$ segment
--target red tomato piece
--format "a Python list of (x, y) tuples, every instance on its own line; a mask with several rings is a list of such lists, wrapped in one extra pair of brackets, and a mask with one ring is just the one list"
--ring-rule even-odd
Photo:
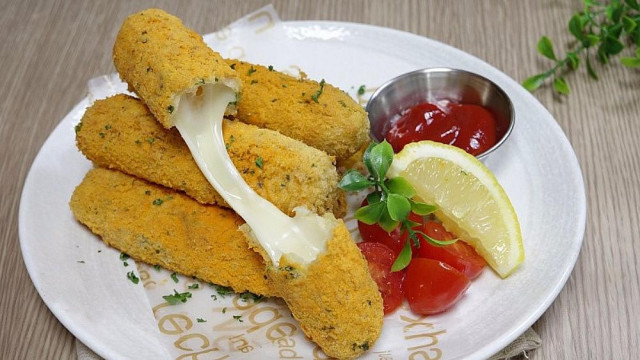
[[(377, 224), (369, 225), (358, 221), (358, 225), (359, 231), (364, 242), (374, 242), (381, 243), (389, 247), (393, 252), (395, 256), (394, 259), (402, 250), (406, 241), (408, 234), (404, 232), (398, 227), (394, 230), (388, 233)], [(410, 212), (409, 219), (415, 222), (422, 224), (423, 221), (422, 216)], [(366, 206), (368, 203), (366, 199), (362, 202), (361, 206)]]
[(373, 279), (375, 281), (382, 296), (384, 313), (387, 314), (393, 311), (402, 304), (403, 298), (402, 284), (403, 272), (391, 272), (391, 268), (396, 256), (393, 251), (383, 244), (374, 242), (362, 242), (357, 245), (367, 260), (370, 272)]
[[(454, 244), (443, 246), (436, 246), (429, 243), (423, 239), (420, 239), (420, 246), (417, 250), (417, 257), (433, 259), (441, 261), (451, 266), (464, 274), (470, 279), (476, 278), (482, 271), (486, 265), (485, 260), (479, 255), (475, 251), (471, 246), (459, 240)], [(428, 236), (437, 240), (450, 240), (456, 237), (447, 231), (441, 224), (435, 221), (426, 221), (423, 226), (423, 230)]]
[(411, 309), (415, 314), (426, 315), (439, 313), (448, 309), (456, 303), (462, 296), (470, 284), (470, 280), (463, 274), (452, 267), (442, 262), (432, 259), (418, 258), (414, 258), (408, 267), (403, 282), (403, 291)]

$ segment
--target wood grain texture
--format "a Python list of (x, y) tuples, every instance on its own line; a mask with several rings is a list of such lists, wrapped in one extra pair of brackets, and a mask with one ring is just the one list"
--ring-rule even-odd
[[(74, 338), (52, 315), (39, 297), (29, 278), (20, 253), (17, 226), (20, 195), (27, 172), (38, 150), (57, 123), (86, 93), (86, 81), (98, 75), (112, 72), (111, 47), (120, 23), (130, 13), (152, 6), (160, 7), (177, 15), (198, 32), (212, 32), (269, 1), (126, 1), (2, 0), (0, 17), (0, 135), (0, 279), (0, 359), (75, 359)], [(599, 70), (601, 81), (591, 81), (582, 69), (568, 77), (572, 90), (571, 96), (559, 98), (546, 87), (534, 94), (554, 116), (574, 147), (584, 175), (588, 204), (587, 225), (584, 244), (575, 269), (566, 286), (549, 309), (533, 326), (543, 339), (542, 347), (529, 355), (531, 359), (631, 359), (640, 357), (639, 331), (640, 305), (640, 134), (640, 71), (627, 69), (615, 63)], [(519, 81), (546, 68), (550, 64), (536, 55), (535, 43), (545, 33), (561, 46), (571, 41), (565, 26), (572, 13), (582, 5), (579, 0), (565, 1), (466, 1), (316, 0), (312, 1), (274, 0), (273, 4), (283, 20), (332, 20), (364, 23), (400, 29), (441, 41), (479, 57)]]

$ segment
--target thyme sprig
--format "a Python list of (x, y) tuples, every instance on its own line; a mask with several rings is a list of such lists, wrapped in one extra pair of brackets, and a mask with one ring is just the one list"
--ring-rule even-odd
[(583, 0), (584, 4), (583, 10), (574, 14), (568, 24), (568, 30), (577, 41), (563, 58), (558, 58), (555, 53), (552, 41), (546, 36), (542, 36), (537, 45), (538, 52), (544, 57), (554, 61), (554, 66), (548, 70), (525, 79), (522, 84), (528, 91), (534, 91), (542, 85), (549, 78), (553, 78), (553, 88), (557, 93), (565, 95), (570, 94), (570, 88), (563, 74), (578, 69), (583, 58), (589, 76), (598, 81), (598, 76), (593, 67), (591, 60), (594, 55), (601, 64), (608, 64), (611, 57), (619, 54), (626, 48), (631, 49), (635, 47), (635, 56), (622, 57), (620, 60), (623, 65), (631, 68), (640, 66), (640, 5), (637, 0), (613, 0), (607, 3), (590, 0)]
[(415, 227), (421, 224), (408, 219), (411, 212), (422, 216), (430, 214), (437, 210), (436, 206), (413, 200), (416, 192), (412, 185), (405, 179), (401, 177), (387, 178), (387, 173), (393, 160), (393, 149), (386, 140), (377, 144), (371, 144), (364, 153), (363, 161), (369, 172), (369, 176), (363, 175), (356, 170), (352, 169), (345, 173), (339, 184), (340, 188), (346, 191), (355, 192), (371, 188), (374, 190), (367, 195), (367, 204), (356, 211), (354, 215), (357, 220), (369, 225), (377, 224), (386, 231), (390, 232), (401, 226), (402, 231), (408, 233), (408, 238), (412, 241), (407, 241), (392, 267), (392, 271), (400, 271), (410, 264), (412, 256), (412, 244), (416, 247), (420, 246), (419, 237), (437, 246), (449, 245), (457, 240), (444, 241), (433, 239)]

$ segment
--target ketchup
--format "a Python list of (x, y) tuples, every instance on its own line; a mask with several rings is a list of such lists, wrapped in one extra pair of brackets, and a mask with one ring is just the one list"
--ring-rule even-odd
[(479, 155), (493, 146), (497, 140), (497, 125), (495, 117), (488, 110), (481, 106), (465, 104), (457, 104), (446, 101), (441, 101), (436, 104), (428, 103), (421, 103), (403, 112), (386, 134), (386, 139), (392, 146), (395, 153), (399, 152), (408, 143), (424, 140), (430, 140), (458, 147), (473, 155)]

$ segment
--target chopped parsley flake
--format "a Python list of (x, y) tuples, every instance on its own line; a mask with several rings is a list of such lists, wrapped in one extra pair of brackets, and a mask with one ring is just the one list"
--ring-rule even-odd
[(174, 109), (175, 109), (173, 105), (169, 105), (167, 108), (167, 109), (170, 114), (173, 113)]
[(257, 71), (251, 64), (249, 71), (248, 69), (247, 75), (250, 76), (255, 72)]
[(365, 85), (361, 85), (358, 89), (357, 93), (359, 94), (357, 95), (364, 95), (366, 91), (366, 87)]
[(245, 292), (240, 294), (239, 297), (243, 302), (248, 302), (249, 298), (250, 299), (255, 303), (258, 303), (262, 301), (264, 298), (264, 296), (255, 294), (248, 291)]
[(177, 273), (173, 272), (170, 276), (172, 280), (176, 283), (178, 283), (179, 280), (177, 276)]
[(102, 139), (103, 138), (105, 137), (105, 134), (102, 132), (100, 132), (99, 135)]
[(269, 71), (273, 71), (274, 69), (275, 68), (271, 65), (269, 65), (268, 68)]
[(147, 141), (151, 146), (154, 142), (156, 140), (152, 137), (150, 138), (148, 138)]
[(230, 68), (235, 70), (235, 68), (236, 64), (234, 64), (236, 63), (232, 64), (231, 63)]
[(164, 201), (162, 199), (158, 198), (153, 201), (153, 205), (159, 205), (163, 204)]
[(76, 124), (74, 128), (76, 135), (80, 130), (81, 132), (82, 125), (83, 125), (81, 121), (79, 124), (78, 122), (77, 126)]
[(243, 322), (244, 321), (240, 318), (243, 316), (239, 315), (233, 315), (233, 318), (239, 322)]
[(111, 125), (105, 125), (105, 130), (110, 130), (111, 129)]
[(320, 83), (320, 88), (315, 94), (311, 95), (312, 100), (317, 103), (320, 101), (318, 99), (323, 92), (323, 89), (325, 84), (325, 80), (323, 78)]
[(129, 255), (123, 252), (122, 251), (120, 255), (120, 259), (121, 261), (125, 261), (129, 259), (130, 257)]
[(225, 312), (226, 314), (226, 309), (228, 308), (224, 307), (222, 310), (223, 315)]
[(226, 295), (232, 294), (234, 293), (232, 289), (233, 288), (221, 286), (219, 285), (211, 284), (215, 289), (217, 293), (223, 297)]
[(134, 271), (131, 271), (127, 273), (127, 278), (132, 282), (135, 284), (138, 284), (139, 282), (139, 278), (135, 275)]
[(263, 167), (263, 160), (260, 156), (256, 159), (255, 163), (258, 168), (262, 169)]
[(197, 289), (199, 288), (199, 284), (198, 283), (194, 283), (194, 284), (188, 286), (189, 289)]
[(151, 195), (151, 191), (150, 190), (146, 190), (145, 193), (145, 195)]
[(174, 305), (180, 303), (178, 302), (186, 303), (188, 299), (192, 297), (192, 295), (190, 292), (178, 293), (174, 288), (174, 294), (170, 295), (163, 296), (164, 300), (171, 305)]
[(156, 264), (155, 266), (154, 264), (154, 268), (156, 271), (160, 271), (161, 270), (161, 266)]
[(258, 82), (258, 81), (254, 79), (255, 80), (251, 80), (250, 85), (257, 84)]
[(206, 320), (201, 318), (198, 318), (196, 319), (198, 323), (202, 323), (206, 322)]

